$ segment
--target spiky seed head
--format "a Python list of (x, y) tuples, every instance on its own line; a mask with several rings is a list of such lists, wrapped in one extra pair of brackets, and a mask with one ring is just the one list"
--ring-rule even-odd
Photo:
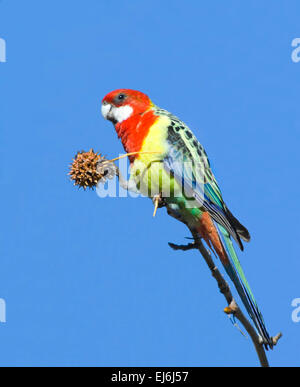
[(97, 167), (98, 163), (106, 159), (98, 153), (94, 152), (91, 148), (88, 152), (80, 151), (76, 154), (70, 167), (70, 171), (68, 174), (73, 182), (74, 180), (74, 185), (86, 190), (87, 188), (94, 189), (97, 183), (105, 176), (97, 171)]

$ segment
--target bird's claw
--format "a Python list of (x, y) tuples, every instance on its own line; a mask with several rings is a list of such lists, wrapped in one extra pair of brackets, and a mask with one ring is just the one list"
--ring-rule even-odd
[(98, 161), (96, 169), (98, 174), (102, 175), (103, 176), (101, 180), (100, 181), (101, 183), (105, 183), (107, 179), (112, 179), (117, 175), (118, 169), (116, 165), (112, 162), (108, 160), (104, 159)]
[(169, 242), (168, 245), (174, 250), (181, 250), (186, 251), (194, 249), (197, 249), (198, 247), (196, 243), (190, 243), (186, 245), (180, 245)]

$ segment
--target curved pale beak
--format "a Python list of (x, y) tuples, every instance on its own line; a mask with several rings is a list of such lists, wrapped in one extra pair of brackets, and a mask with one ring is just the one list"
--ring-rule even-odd
[(101, 112), (103, 116), (105, 119), (109, 119), (109, 114), (112, 108), (112, 105), (104, 101), (103, 102), (101, 108)]

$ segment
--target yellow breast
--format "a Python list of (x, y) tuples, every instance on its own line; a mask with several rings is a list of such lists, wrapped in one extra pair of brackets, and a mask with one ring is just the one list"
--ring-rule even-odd
[(167, 137), (167, 129), (170, 124), (170, 119), (166, 116), (161, 116), (152, 126), (142, 145), (141, 151), (138, 158), (137, 157), (132, 165), (131, 164), (130, 178), (135, 181), (138, 189), (144, 196), (152, 197), (158, 194), (162, 193), (162, 195), (166, 197), (170, 196), (170, 191), (174, 189), (173, 178), (169, 176), (164, 167), (162, 162), (165, 157), (168, 150)]

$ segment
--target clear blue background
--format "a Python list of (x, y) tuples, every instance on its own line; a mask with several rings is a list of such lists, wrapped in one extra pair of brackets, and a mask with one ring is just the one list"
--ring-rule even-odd
[(112, 126), (100, 115), (100, 102), (104, 95), (114, 89), (123, 87), (137, 89), (148, 93), (154, 102), (182, 118), (194, 131), (208, 152), (217, 178), (229, 207), (251, 231), (252, 240), (240, 257), (271, 334), (283, 331), (284, 337), (274, 351), (269, 352), (270, 363), (277, 366), (300, 365), (300, 324), (292, 323), (292, 299), (300, 297), (299, 228), (299, 101), (300, 63), (291, 62), (292, 40), (300, 35), (300, 1), (187, 1), (95, 0), (7, 1), (0, 2), (0, 36), (7, 41), (7, 63), (0, 63), (1, 171), (0, 296), (7, 302), (7, 324), (0, 324), (0, 365), (44, 366), (241, 366), (258, 364), (251, 341), (244, 338), (223, 313), (225, 302), (198, 252), (172, 252), (167, 241), (183, 243), (188, 233), (183, 225), (168, 217), (163, 209), (152, 219), (152, 202), (147, 199), (100, 199), (95, 192), (78, 191), (67, 178), (68, 166), (77, 150), (94, 148), (111, 158), (123, 151)]

